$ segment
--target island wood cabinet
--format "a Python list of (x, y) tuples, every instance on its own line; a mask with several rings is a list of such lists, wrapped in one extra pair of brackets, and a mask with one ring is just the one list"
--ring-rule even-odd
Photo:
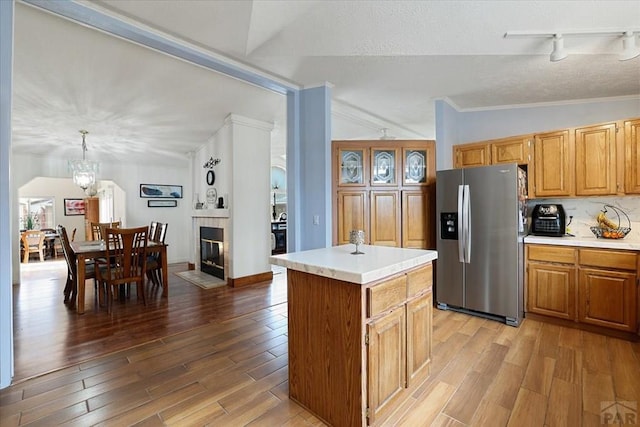
[(640, 194), (640, 119), (626, 121), (624, 122), (625, 142), (624, 147), (625, 169), (625, 192), (628, 194)]
[(638, 256), (636, 252), (607, 249), (582, 248), (550, 245), (528, 245), (526, 246), (527, 260), (527, 312), (593, 325), (600, 327), (628, 332), (638, 332), (638, 301), (637, 284)]
[(421, 249), (435, 248), (434, 194), (435, 188), (435, 143), (431, 141), (333, 141), (332, 148), (335, 205), (333, 209), (334, 229), (334, 245), (349, 244), (349, 231), (354, 230), (365, 230), (365, 244)]
[(289, 269), (288, 274), (289, 338), (289, 398), (298, 402), (328, 424), (334, 426), (354, 426), (379, 425), (403, 403), (429, 375), (431, 355), (433, 269), (430, 262), (411, 270), (365, 285), (356, 284)]

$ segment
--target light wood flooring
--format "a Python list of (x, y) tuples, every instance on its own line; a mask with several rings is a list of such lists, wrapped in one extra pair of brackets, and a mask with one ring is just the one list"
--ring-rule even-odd
[[(198, 296), (183, 304), (207, 304), (218, 298), (236, 308), (223, 310), (229, 316), (210, 318), (213, 309), (205, 310), (207, 321), (188, 330), (150, 338), (143, 343), (73, 364), (46, 374), (23, 380), (0, 392), (0, 425), (4, 427), (22, 425), (131, 425), (292, 426), (323, 425), (321, 421), (287, 398), (287, 303), (263, 297), (261, 308), (252, 297), (244, 310), (239, 307), (243, 292), (280, 294), (285, 275), (276, 275), (273, 283), (233, 292), (222, 289), (202, 290), (192, 285)], [(640, 344), (526, 319), (519, 328), (459, 313), (434, 310), (433, 360), (430, 377), (385, 424), (396, 426), (486, 425), (491, 426), (599, 426), (602, 402), (640, 401)], [(168, 321), (156, 313), (148, 322), (157, 322), (163, 331)], [(40, 348), (38, 359), (47, 360), (47, 346)], [(170, 286), (181, 287), (178, 277), (171, 274)], [(97, 311), (84, 315), (101, 317), (103, 312)], [(127, 317), (118, 317), (118, 323), (126, 325)], [(134, 328), (144, 328), (144, 322), (139, 320)], [(128, 301), (116, 310), (136, 302)], [(20, 339), (29, 341), (23, 333)]]

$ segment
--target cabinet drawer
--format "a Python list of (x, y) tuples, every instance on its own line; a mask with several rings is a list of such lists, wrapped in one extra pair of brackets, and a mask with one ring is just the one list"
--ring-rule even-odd
[(575, 264), (575, 251), (573, 248), (549, 245), (528, 245), (528, 260), (562, 263), (569, 264)]
[(405, 275), (402, 275), (396, 278), (391, 279), (378, 285), (368, 288), (368, 308), (367, 313), (369, 317), (374, 316), (402, 303), (405, 302), (407, 289), (406, 284), (407, 280)]
[(584, 249), (579, 249), (579, 261), (580, 265), (587, 266), (603, 267), (609, 269), (614, 269), (636, 271), (636, 254), (633, 252), (611, 251)]
[(410, 298), (414, 296), (419, 294), (425, 290), (431, 289), (433, 282), (433, 268), (432, 263), (428, 265), (420, 268), (407, 273), (407, 288), (408, 294), (406, 295)]

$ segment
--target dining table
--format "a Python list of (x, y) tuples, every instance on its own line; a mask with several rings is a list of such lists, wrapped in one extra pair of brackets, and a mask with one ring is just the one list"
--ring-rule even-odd
[[(71, 248), (76, 257), (77, 275), (77, 314), (83, 314), (85, 306), (85, 286), (86, 264), (87, 260), (107, 257), (107, 251), (104, 241), (98, 240), (80, 241), (70, 242)], [(167, 248), (167, 244), (159, 242), (148, 241), (144, 252), (148, 255), (155, 253), (160, 253), (160, 260), (162, 271), (162, 297), (168, 297), (168, 277)]]

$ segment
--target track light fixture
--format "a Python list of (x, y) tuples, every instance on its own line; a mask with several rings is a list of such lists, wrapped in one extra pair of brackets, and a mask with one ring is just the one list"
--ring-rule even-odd
[(617, 37), (622, 39), (622, 50), (617, 58), (621, 61), (626, 61), (640, 56), (640, 47), (637, 46), (636, 39), (640, 33), (640, 29), (635, 29), (626, 31), (610, 30), (586, 30), (578, 32), (561, 32), (547, 33), (525, 32), (514, 31), (505, 33), (503, 38), (551, 38), (553, 43), (553, 49), (550, 55), (550, 61), (556, 62), (566, 58), (569, 55), (564, 47), (564, 38), (568, 36), (595, 37), (599, 36), (610, 37)]
[(631, 59), (640, 56), (640, 48), (636, 44), (636, 35), (630, 31), (626, 31), (622, 37), (623, 49), (619, 56), (619, 60), (623, 61)]
[(553, 36), (553, 49), (550, 55), (550, 61), (555, 62), (565, 59), (568, 55), (564, 47), (564, 40), (561, 34), (557, 34)]

